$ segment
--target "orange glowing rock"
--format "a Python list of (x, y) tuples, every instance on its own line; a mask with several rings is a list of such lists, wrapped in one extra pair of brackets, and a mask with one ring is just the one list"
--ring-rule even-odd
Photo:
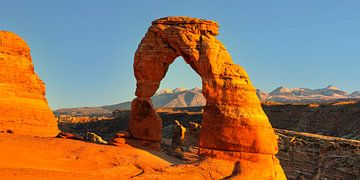
[(277, 138), (262, 108), (255, 89), (252, 85), (245, 70), (241, 67), (233, 63), (230, 55), (223, 44), (215, 37), (218, 33), (218, 24), (212, 21), (186, 17), (166, 17), (154, 21), (139, 45), (135, 55), (134, 66), (134, 71), (137, 82), (136, 98), (133, 102), (130, 118), (129, 130), (134, 138), (153, 141), (161, 141), (161, 120), (154, 110), (150, 98), (157, 90), (169, 67), (177, 57), (182, 56), (187, 63), (202, 77), (203, 94), (207, 101), (204, 110), (202, 128), (200, 138), (200, 156), (238, 160), (241, 171), (238, 176), (239, 178), (258, 179), (284, 179), (285, 177), (279, 162), (275, 156), (278, 150), (277, 143)]
[(45, 96), (45, 86), (44, 84), (35, 73), (30, 54), (30, 49), (24, 40), (15, 34), (7, 31), (0, 31), (0, 131), (6, 131), (10, 130), (14, 133), (19, 134), (42, 136), (50, 136), (55, 137), (59, 131), (57, 125), (55, 118), (47, 103)]

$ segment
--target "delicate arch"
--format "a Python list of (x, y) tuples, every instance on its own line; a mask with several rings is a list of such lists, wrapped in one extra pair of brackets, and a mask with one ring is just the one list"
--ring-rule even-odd
[[(256, 159), (268, 166), (267, 171), (274, 178), (274, 171), (283, 175), (282, 170), (275, 156), (278, 150), (276, 136), (262, 108), (256, 92), (243, 68), (233, 63), (231, 57), (222, 43), (214, 37), (218, 34), (218, 24), (212, 21), (186, 17), (167, 17), (153, 21), (151, 26), (139, 45), (134, 57), (134, 71), (137, 82), (136, 97), (133, 101), (130, 117), (129, 130), (132, 136), (137, 139), (159, 142), (162, 136), (162, 121), (155, 111), (150, 98), (155, 94), (170, 65), (178, 56), (182, 56), (187, 63), (198, 73), (202, 80), (203, 94), (207, 101), (204, 110), (200, 140), (200, 156), (221, 156), (226, 152), (231, 152), (225, 154), (242, 159), (240, 165), (249, 166), (248, 162), (258, 163)], [(254, 165), (250, 170), (256, 168)]]
[[(200, 75), (202, 79), (203, 93), (207, 101), (204, 111), (203, 120), (203, 127), (200, 140), (200, 146), (204, 148), (256, 153), (275, 154), (277, 151), (277, 146), (276, 137), (268, 120), (261, 107), (259, 100), (256, 95), (255, 89), (251, 84), (247, 74), (244, 69), (232, 62), (231, 57), (222, 43), (214, 37), (218, 34), (218, 26), (216, 22), (184, 17), (170, 17), (154, 21), (145, 36), (142, 40), (135, 54), (134, 67), (134, 71), (137, 82), (136, 94), (137, 98), (132, 102), (132, 111), (130, 119), (130, 131), (135, 138), (153, 141), (161, 141), (161, 120), (154, 110), (150, 97), (154, 95), (158, 88), (167, 71), (169, 66), (178, 56), (182, 56), (187, 63)], [(149, 111), (145, 117), (138, 112), (145, 111)], [(141, 104), (145, 102), (149, 105), (145, 110)], [(213, 136), (214, 132), (218, 135)]]

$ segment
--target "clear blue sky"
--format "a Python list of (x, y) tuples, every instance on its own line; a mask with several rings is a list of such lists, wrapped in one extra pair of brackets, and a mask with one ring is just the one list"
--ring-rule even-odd
[[(239, 64), (245, 68), (255, 86), (266, 91), (270, 91), (279, 86), (319, 88), (331, 84), (349, 92), (360, 89), (360, 0), (311, 0), (291, 1), (287, 0), (237, 1), (145, 0), (120, 1), (116, 0), (1, 0), (0, 13), (0, 29), (12, 31), (23, 37), (30, 46), (36, 71), (46, 84), (48, 101), (52, 108), (105, 105), (130, 100), (134, 97), (135, 81), (132, 68), (133, 56), (138, 44), (149, 26), (152, 20), (165, 16), (182, 15), (214, 20), (220, 23), (220, 33), (218, 37), (225, 45), (232, 56), (235, 63)], [(170, 68), (160, 88), (170, 88), (181, 87), (190, 88), (201, 85), (201, 79), (180, 58)]]

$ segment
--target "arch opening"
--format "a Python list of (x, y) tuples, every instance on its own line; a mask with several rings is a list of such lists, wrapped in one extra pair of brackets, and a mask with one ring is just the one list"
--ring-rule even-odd
[(201, 88), (201, 76), (194, 71), (186, 62), (181, 56), (178, 56), (174, 61), (169, 67), (167, 72), (164, 78), (161, 80), (160, 85), (158, 90), (162, 90), (167, 88), (171, 89), (180, 88), (191, 89), (197, 87)]
[(201, 76), (195, 71), (192, 68), (180, 55), (169, 66), (167, 73), (160, 83), (159, 89), (155, 95), (151, 99), (154, 106), (155, 110), (159, 115), (162, 122), (162, 139), (161, 141), (165, 146), (175, 148), (186, 149), (190, 146), (198, 146), (198, 142), (201, 129), (202, 116), (201, 112), (206, 103), (206, 100), (203, 95), (201, 90), (202, 84)]

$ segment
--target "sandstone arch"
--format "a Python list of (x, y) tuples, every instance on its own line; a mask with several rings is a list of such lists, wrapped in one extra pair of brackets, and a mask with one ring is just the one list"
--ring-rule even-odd
[[(228, 158), (230, 156), (245, 160), (240, 162), (241, 166), (246, 166), (246, 161), (252, 162), (256, 159), (266, 166), (266, 173), (283, 173), (275, 156), (278, 150), (276, 136), (262, 108), (253, 86), (243, 68), (233, 63), (230, 55), (223, 44), (214, 37), (218, 34), (218, 24), (212, 21), (186, 17), (167, 17), (153, 21), (146, 34), (139, 45), (134, 57), (134, 71), (137, 82), (136, 97), (133, 101), (130, 117), (129, 131), (134, 138), (157, 142), (161, 140), (161, 120), (154, 110), (150, 97), (154, 95), (159, 87), (160, 81), (164, 78), (169, 66), (178, 56), (182, 56), (185, 61), (201, 76), (203, 93), (207, 101), (204, 111), (200, 141), (200, 155)], [(260, 168), (253, 164), (247, 168), (253, 169)]]

